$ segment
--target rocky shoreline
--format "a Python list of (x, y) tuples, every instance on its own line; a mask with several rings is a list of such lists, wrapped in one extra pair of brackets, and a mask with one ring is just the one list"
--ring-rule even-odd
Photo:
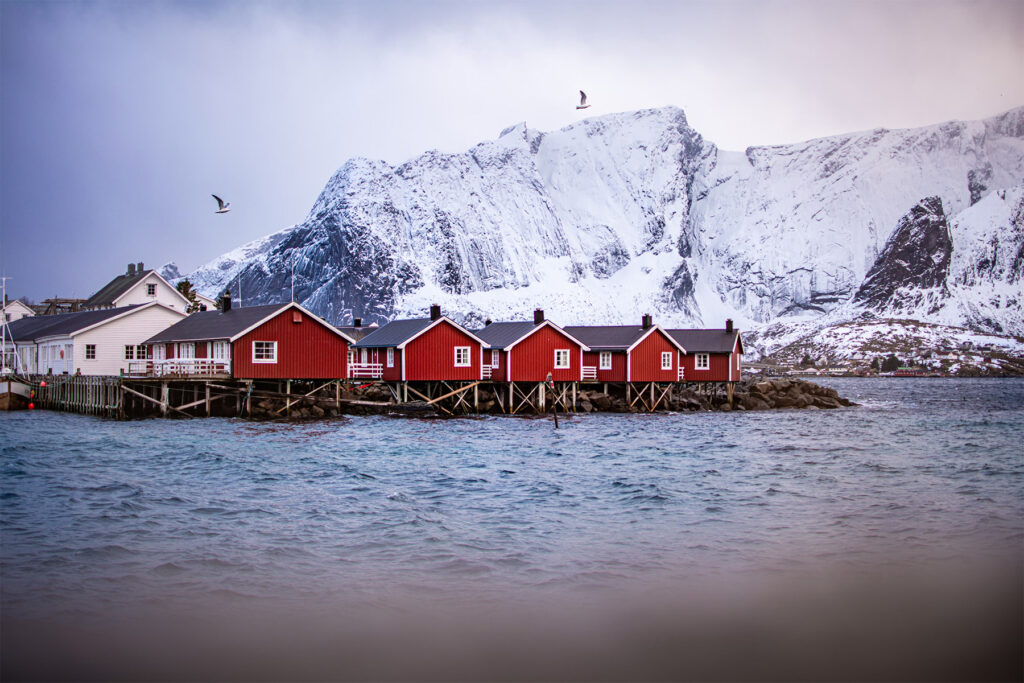
[[(675, 388), (656, 412), (735, 411), (758, 411), (780, 409), (832, 409), (858, 405), (838, 395), (836, 390), (803, 380), (789, 379), (757, 380), (749, 379), (736, 383), (731, 401), (724, 387), (719, 386)], [(453, 415), (446, 406), (429, 405), (424, 402), (392, 404), (390, 392), (382, 386), (373, 385), (343, 392), (341, 402), (307, 397), (290, 406), (290, 419), (318, 419), (348, 415), (387, 414), (429, 415)], [(630, 406), (623, 386), (608, 386), (608, 393), (594, 389), (578, 391), (575, 408), (577, 413), (637, 413), (649, 411), (639, 401)], [(254, 419), (281, 419), (284, 399), (264, 398), (253, 403), (250, 416)], [(478, 394), (479, 410), (467, 414), (503, 414), (495, 395), (490, 389), (481, 387)]]

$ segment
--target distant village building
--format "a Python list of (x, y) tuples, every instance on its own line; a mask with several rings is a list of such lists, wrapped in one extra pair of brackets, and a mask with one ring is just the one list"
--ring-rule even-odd
[(9, 300), (4, 303), (2, 310), (2, 320), (5, 322), (11, 322), (25, 317), (37, 315), (31, 307), (19, 300)]
[[(189, 300), (172, 286), (156, 270), (145, 270), (143, 262), (128, 264), (126, 272), (114, 278), (80, 305), (80, 310), (100, 310), (153, 302), (158, 302), (170, 308), (185, 311), (190, 304)], [(208, 297), (204, 297), (208, 303), (214, 303)]]

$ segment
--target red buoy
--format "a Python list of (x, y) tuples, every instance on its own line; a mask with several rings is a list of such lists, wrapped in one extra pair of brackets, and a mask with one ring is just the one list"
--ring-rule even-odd
[(46, 387), (46, 381), (44, 380), (40, 382), (40, 387)]
[(34, 410), (35, 407), (33, 402), (30, 402), (28, 405), (28, 409), (30, 410)]

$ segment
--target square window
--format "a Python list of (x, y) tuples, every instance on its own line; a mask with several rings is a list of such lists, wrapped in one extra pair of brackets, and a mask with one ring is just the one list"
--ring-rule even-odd
[(86, 344), (85, 349), (85, 358), (88, 360), (96, 360), (96, 344)]
[(151, 284), (147, 284), (147, 296), (155, 296), (156, 294), (156, 284), (149, 283)]
[(135, 346), (131, 345), (126, 345), (124, 352), (124, 360), (134, 360), (135, 356)]
[(608, 370), (612, 369), (612, 352), (608, 351), (601, 351), (599, 357), (599, 366), (601, 370)]
[(709, 353), (699, 353), (695, 355), (695, 369), (700, 370), (708, 370), (710, 365), (709, 362)]
[(470, 347), (466, 346), (461, 347), (455, 347), (454, 352), (454, 367), (470, 367)]
[(672, 367), (672, 352), (662, 352), (661, 357), (661, 368), (664, 370), (670, 370)]
[(276, 363), (277, 353), (277, 341), (253, 341), (253, 363)]
[(554, 352), (554, 369), (566, 369), (570, 368), (570, 353), (569, 349), (556, 349)]

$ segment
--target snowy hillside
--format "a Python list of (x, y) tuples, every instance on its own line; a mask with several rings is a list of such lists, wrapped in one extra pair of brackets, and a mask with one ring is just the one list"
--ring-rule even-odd
[[(422, 314), (433, 301), (462, 322), (522, 318), (539, 306), (562, 324), (635, 322), (646, 311), (668, 326), (719, 325), (730, 316), (744, 329), (776, 327), (771, 323), (834, 324), (862, 316), (912, 315), (924, 320), (994, 332), (1024, 334), (1020, 279), (1024, 182), (1024, 107), (982, 121), (949, 123), (902, 131), (877, 130), (738, 152), (721, 151), (689, 126), (681, 109), (671, 107), (591, 118), (555, 132), (541, 133), (519, 124), (461, 154), (429, 152), (398, 166), (364, 159), (349, 160), (330, 179), (304, 222), (230, 252), (187, 275), (202, 293), (213, 296), (227, 286), (248, 305), (289, 299), (293, 265), (296, 300), (336, 323), (358, 316), (369, 322)], [(906, 217), (927, 199), (944, 236), (930, 247), (945, 255), (928, 267), (927, 283), (909, 271), (868, 298), (853, 301), (901, 225), (913, 236)], [(915, 259), (924, 268), (934, 254)]]

